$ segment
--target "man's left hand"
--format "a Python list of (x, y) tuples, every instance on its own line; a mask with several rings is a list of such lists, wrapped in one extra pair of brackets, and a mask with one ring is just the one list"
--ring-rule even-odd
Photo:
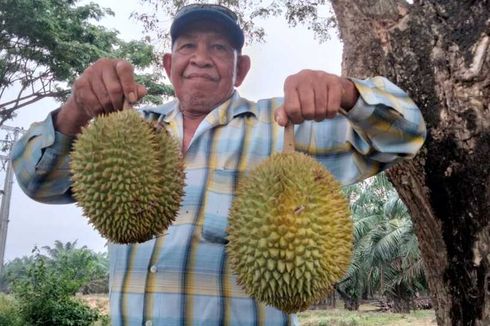
[(351, 109), (357, 101), (359, 94), (353, 82), (348, 79), (321, 71), (307, 70), (303, 70), (298, 73), (287, 77), (284, 84), (284, 104), (275, 111), (275, 118), (279, 125), (284, 126), (290, 121), (295, 124), (299, 124), (306, 120), (310, 120), (321, 121), (325, 119), (333, 119), (342, 107), (346, 111)]

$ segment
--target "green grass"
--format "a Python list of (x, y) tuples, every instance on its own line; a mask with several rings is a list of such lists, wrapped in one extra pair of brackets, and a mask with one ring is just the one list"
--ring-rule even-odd
[(303, 312), (298, 314), (301, 326), (378, 326), (396, 325), (425, 326), (436, 325), (434, 312), (429, 310), (422, 310), (410, 313), (411, 314), (398, 314), (386, 312), (358, 311), (358, 312), (339, 309), (331, 309), (327, 310), (314, 310)]

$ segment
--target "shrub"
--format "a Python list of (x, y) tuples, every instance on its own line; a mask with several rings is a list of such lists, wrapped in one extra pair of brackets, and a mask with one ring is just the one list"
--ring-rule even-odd
[(24, 324), (20, 315), (19, 307), (16, 301), (11, 297), (4, 294), (0, 294), (0, 325), (19, 326), (25, 325)]
[(28, 268), (27, 278), (19, 280), (13, 284), (13, 294), (17, 300), (19, 305), (20, 314), (25, 324), (32, 325), (58, 325), (62, 326), (67, 325), (88, 326), (94, 323), (101, 316), (97, 310), (92, 309), (80, 300), (72, 296), (77, 282), (71, 277), (71, 273), (55, 272), (46, 267), (46, 258), (37, 254), (32, 265)]

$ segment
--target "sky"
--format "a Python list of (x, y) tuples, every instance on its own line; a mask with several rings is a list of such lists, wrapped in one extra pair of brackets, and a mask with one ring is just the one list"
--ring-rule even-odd
[[(286, 77), (303, 69), (323, 70), (331, 73), (340, 74), (342, 46), (334, 34), (328, 42), (321, 44), (313, 38), (313, 33), (300, 25), (290, 29), (282, 18), (273, 18), (261, 22), (267, 35), (265, 42), (244, 47), (243, 52), (251, 57), (252, 65), (250, 72), (242, 85), (238, 90), (242, 96), (254, 100), (282, 95), (283, 83)], [(5, 257), (6, 262), (18, 257), (29, 255), (34, 247), (53, 246), (56, 239), (65, 242), (77, 241), (78, 246), (85, 246), (97, 252), (106, 251), (105, 241), (87, 222), (80, 209), (75, 204), (63, 205), (48, 205), (35, 202), (24, 194), (14, 179), (10, 210)], [(130, 12), (141, 8), (139, 1), (101, 0), (96, 2), (103, 7), (110, 7), (115, 13), (115, 17), (104, 18), (100, 23), (110, 28), (118, 29), (121, 37), (127, 40), (143, 38), (142, 26), (136, 21), (129, 19)], [(27, 128), (34, 122), (44, 120), (47, 114), (61, 104), (48, 100), (44, 100), (19, 111), (18, 116), (13, 120), (7, 121), (5, 125)], [(3, 182), (4, 173), (0, 173), (0, 178)]]

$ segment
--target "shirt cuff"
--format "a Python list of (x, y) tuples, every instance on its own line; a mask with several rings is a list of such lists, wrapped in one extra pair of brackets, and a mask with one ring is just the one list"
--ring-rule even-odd
[(364, 101), (362, 97), (360, 95), (357, 101), (353, 107), (347, 112), (347, 116), (350, 120), (355, 122), (359, 121), (363, 121), (367, 119), (371, 116), (374, 111), (375, 107), (374, 105), (370, 105)]
[(49, 113), (47, 118), (44, 122), (44, 129), (46, 132), (47, 137), (43, 147), (45, 148), (49, 147), (52, 152), (59, 154), (69, 153), (71, 151), (71, 147), (75, 137), (66, 135), (54, 129), (54, 119), (56, 115), (58, 110)]

